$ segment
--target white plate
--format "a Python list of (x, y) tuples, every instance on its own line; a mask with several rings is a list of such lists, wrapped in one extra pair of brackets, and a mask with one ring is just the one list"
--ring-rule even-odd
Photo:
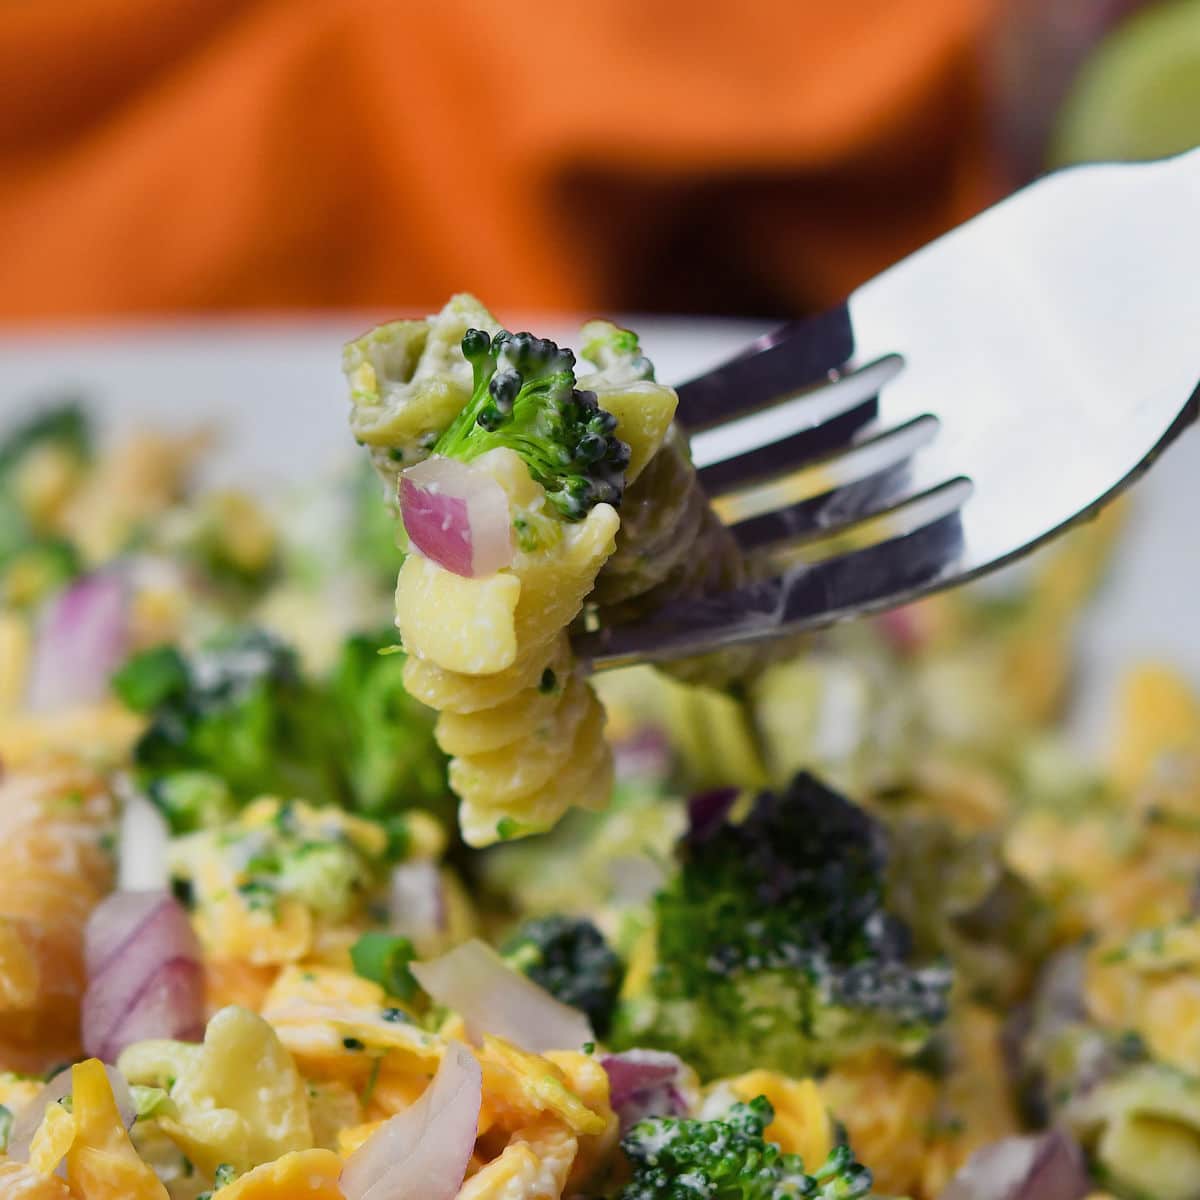
[[(371, 325), (370, 317), (346, 315), (298, 321), (204, 322), (0, 335), (0, 414), (7, 418), (39, 396), (74, 387), (89, 396), (113, 433), (146, 425), (190, 428), (200, 422), (214, 423), (227, 432), (211, 477), (260, 489), (321, 475), (354, 450), (347, 430), (345, 392), (339, 369), (341, 343)], [(1138, 488), (1134, 523), (1107, 587), (1084, 621), (1079, 730), (1091, 742), (1102, 736), (1112, 682), (1123, 664), (1135, 658), (1158, 657), (1176, 665), (1200, 684), (1200, 639), (1195, 630), (1200, 592), (1200, 431), (1188, 432)], [(721, 360), (767, 327), (760, 323), (713, 320), (644, 318), (631, 320), (664, 381), (678, 381)], [(533, 327), (569, 339), (573, 326), (557, 319)]]

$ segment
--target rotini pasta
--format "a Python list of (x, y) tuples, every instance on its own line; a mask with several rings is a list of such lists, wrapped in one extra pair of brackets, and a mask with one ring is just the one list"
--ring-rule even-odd
[[(439, 710), (438, 742), (451, 757), (450, 780), (461, 801), (460, 824), (467, 843), (477, 846), (550, 828), (571, 805), (595, 809), (607, 803), (613, 771), (603, 735), (603, 713), (597, 698), (573, 666), (564, 631), (579, 617), (617, 543), (621, 521), (613, 504), (599, 501), (567, 522), (556, 517), (551, 495), (516, 451), (499, 446), (475, 458), (470, 465), (498, 483), (509, 506), (516, 545), (509, 567), (478, 578), (457, 574), (417, 551), (407, 555), (396, 585), (396, 622), (409, 657), (405, 676), (410, 693)], [(346, 361), (353, 405), (352, 426), (391, 490), (401, 470), (422, 460), (471, 399), (474, 376), (460, 346), (469, 327), (497, 333), (496, 321), (470, 297), (455, 297), (437, 317), (383, 327), (348, 347)], [(634, 486), (667, 437), (675, 406), (675, 393), (636, 372), (591, 376), (588, 382), (628, 448), (623, 471), (625, 485)], [(598, 345), (616, 332), (615, 327), (594, 325), (584, 332)], [(681, 454), (673, 458), (681, 481), (690, 469)], [(696, 499), (684, 503), (689, 513), (696, 509)]]

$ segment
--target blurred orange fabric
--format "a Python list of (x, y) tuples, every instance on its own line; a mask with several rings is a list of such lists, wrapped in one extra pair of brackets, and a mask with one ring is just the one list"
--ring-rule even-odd
[(148, 312), (346, 306), (428, 308), (459, 288), (476, 290), (498, 309), (808, 309), (836, 299), (861, 280), (989, 200), (972, 52), (988, 7), (984, 0), (586, 0), (31, 0), (0, 7), (0, 319), (75, 317)]

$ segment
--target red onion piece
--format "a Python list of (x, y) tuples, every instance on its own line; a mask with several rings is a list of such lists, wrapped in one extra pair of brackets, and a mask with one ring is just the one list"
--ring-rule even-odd
[(389, 899), (390, 927), (392, 931), (410, 939), (419, 952), (426, 953), (436, 949), (448, 926), (448, 916), (444, 886), (438, 865), (425, 859), (399, 864), (392, 872)]
[(938, 1200), (1080, 1200), (1088, 1194), (1090, 1186), (1082, 1153), (1076, 1141), (1065, 1131), (1056, 1129), (1040, 1135), (1005, 1138), (976, 1151), (943, 1192)]
[(490, 575), (511, 564), (513, 553), (508, 495), (493, 477), (456, 460), (439, 457), (430, 458), (402, 472), (399, 484), (399, 505), (406, 532), (413, 545), (428, 558), (457, 575), (475, 578)]
[(494, 950), (475, 938), (434, 960), (412, 963), (411, 971), (423, 989), (437, 1002), (445, 1005), (464, 1019), (470, 1040), (478, 1042), (485, 1033), (501, 1037), (529, 1052), (540, 1053), (550, 1050), (577, 1050), (596, 1038), (584, 1013), (564, 1004), (517, 971), (508, 967)]
[(198, 1041), (203, 1035), (204, 982), (200, 948), (185, 911), (167, 892), (115, 892), (93, 911), (85, 933), (85, 961), (89, 982), (82, 1003), (82, 1035), (85, 1052), (104, 1061), (114, 1061), (126, 1046), (143, 1039), (158, 1038)]
[(99, 571), (74, 581), (49, 602), (40, 621), (33, 656), (27, 702), (30, 711), (41, 712), (98, 701), (106, 695), (110, 676), (124, 658), (128, 636), (128, 608), (126, 583), (115, 571)]
[(622, 1053), (605, 1055), (601, 1060), (610, 1082), (610, 1104), (619, 1117), (622, 1135), (641, 1120), (651, 1117), (680, 1117), (689, 1113), (689, 1104), (682, 1090), (682, 1083), (686, 1069), (682, 1061), (674, 1054), (651, 1050), (636, 1049)]
[[(71, 1094), (73, 1085), (72, 1068), (68, 1066), (53, 1076), (16, 1116), (11, 1129), (7, 1153), (13, 1160), (28, 1161), (32, 1139), (43, 1120), (48, 1106)], [(111, 1085), (116, 1103), (126, 1128), (130, 1128), (136, 1118), (136, 1106), (125, 1078), (115, 1067), (106, 1066), (105, 1071)]]
[(911, 654), (920, 650), (929, 637), (929, 621), (925, 618), (924, 611), (918, 605), (909, 604), (881, 612), (876, 619), (877, 627), (894, 650), (901, 654)]
[(738, 789), (731, 787), (711, 789), (693, 794), (687, 801), (688, 824), (687, 841), (697, 844), (706, 841), (725, 823), (738, 795)]
[(391, 1118), (348, 1158), (338, 1181), (347, 1200), (454, 1200), (463, 1181), (475, 1144), (482, 1097), (482, 1078), (479, 1063), (465, 1046), (451, 1042), (431, 1083), (413, 1105)]

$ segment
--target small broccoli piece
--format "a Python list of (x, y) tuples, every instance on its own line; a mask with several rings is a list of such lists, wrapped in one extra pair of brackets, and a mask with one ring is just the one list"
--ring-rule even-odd
[(620, 504), (630, 448), (615, 436), (616, 417), (600, 408), (594, 393), (576, 389), (573, 352), (527, 333), (498, 332), (494, 337), (479, 329), (469, 329), (462, 340), (462, 352), (474, 371), (472, 398), (434, 445), (434, 453), (467, 462), (497, 447), (509, 447), (524, 460), (533, 478), (546, 489), (550, 502), (566, 521), (580, 521), (596, 503)]
[(287, 847), (277, 856), (278, 870), (273, 883), (277, 893), (298, 899), (312, 911), (335, 921), (346, 920), (367, 889), (371, 878), (362, 854), (347, 841), (325, 841), (306, 841), (295, 847)]
[[(287, 646), (261, 631), (248, 629), (220, 638), (189, 662), (170, 648), (155, 648), (130, 660), (114, 678), (114, 689), (129, 705), (151, 713), (152, 720), (135, 747), (135, 762), (151, 796), (164, 797), (159, 781), (180, 771), (203, 772), (222, 780), (238, 805), (262, 795), (298, 796), (316, 803), (335, 803), (342, 798), (332, 757), (329, 718), (317, 689), (302, 677), (296, 656)], [(163, 815), (178, 820), (180, 814), (166, 807)]]
[(375, 634), (356, 634), (346, 640), (327, 685), (328, 697), (337, 721), (343, 747), (340, 763), (355, 808), (366, 815), (380, 817), (400, 809), (423, 808), (453, 827), (455, 819), (454, 802), (447, 780), (447, 759), (434, 740), (435, 713), (407, 694), (403, 680), (405, 655), (389, 652), (396, 649), (394, 629)]
[(912, 966), (907, 929), (884, 908), (886, 845), (883, 828), (866, 812), (803, 773), (782, 793), (763, 792), (741, 822), (708, 814), (679, 844), (680, 871), (654, 901), (656, 964), (621, 1000), (612, 1039), (618, 1047), (644, 1046), (674, 1051), (707, 1078), (734, 1074), (765, 1065), (796, 1075), (808, 1074), (863, 1046), (883, 1045), (915, 1053), (946, 1014), (950, 974), (944, 966)]
[(642, 353), (637, 333), (604, 320), (593, 320), (584, 325), (581, 331), (581, 356), (597, 367), (597, 380), (613, 385), (627, 384), (639, 381), (655, 381), (654, 364)]
[(427, 808), (450, 821), (445, 758), (433, 739), (433, 715), (403, 690), (403, 656), (379, 654), (390, 638), (357, 635), (348, 639), (329, 680), (306, 677), (293, 650), (266, 633), (248, 628), (216, 641), (189, 660), (174, 647), (156, 647), (132, 658), (112, 679), (113, 690), (131, 708), (152, 718), (134, 751), (140, 781), (178, 834), (207, 827), (258, 796), (269, 795), (348, 807), (387, 823), (407, 808)]
[(622, 1148), (631, 1165), (631, 1178), (621, 1191), (617, 1200), (788, 1200), (802, 1197), (817, 1200), (848, 1200), (869, 1195), (873, 1183), (871, 1172), (859, 1164), (847, 1146), (839, 1145), (815, 1172), (808, 1174), (799, 1155), (786, 1154), (763, 1138), (764, 1131), (774, 1118), (773, 1108), (763, 1095), (748, 1103), (736, 1103), (722, 1116), (712, 1120), (653, 1118), (636, 1124), (622, 1140)]
[(80, 573), (81, 565), (77, 551), (69, 542), (55, 536), (44, 512), (30, 510), (31, 499), (22, 485), (22, 467), (43, 450), (64, 460), (60, 464), (74, 470), (88, 461), (92, 452), (92, 434), (85, 412), (75, 403), (66, 403), (39, 412), (18, 425), (0, 441), (0, 605), (21, 608), (30, 607)]
[(527, 920), (501, 948), (507, 961), (562, 1002), (581, 1010), (588, 1016), (595, 1032), (602, 1037), (607, 1034), (623, 975), (623, 965), (597, 927), (589, 920), (558, 915)]
[(172, 831), (178, 834), (217, 827), (235, 815), (237, 807), (228, 787), (220, 777), (207, 771), (182, 770), (155, 779), (149, 784), (148, 796), (164, 815)]
[(45, 409), (17, 425), (0, 443), (0, 486), (6, 485), (9, 473), (34, 449), (53, 445), (80, 462), (86, 462), (92, 455), (93, 437), (90, 422), (83, 408), (77, 402), (69, 401)]

